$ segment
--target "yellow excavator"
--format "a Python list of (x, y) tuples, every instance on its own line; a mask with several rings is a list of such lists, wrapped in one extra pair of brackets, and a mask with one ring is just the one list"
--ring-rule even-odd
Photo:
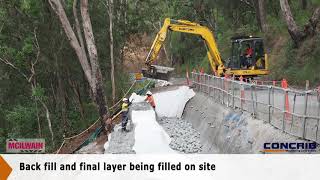
[(166, 18), (162, 27), (156, 36), (154, 41), (148, 54), (145, 61), (146, 67), (142, 69), (142, 72), (145, 77), (150, 77), (158, 79), (169, 79), (170, 75), (174, 68), (153, 65), (153, 63), (156, 59), (168, 35), (168, 30), (178, 32), (199, 35), (205, 42), (207, 50), (207, 55), (213, 74), (220, 77), (228, 75), (231, 76), (249, 78), (269, 74), (267, 53), (266, 55), (264, 49), (263, 39), (259, 37), (245, 36), (240, 36), (231, 38), (232, 47), (231, 48), (231, 57), (225, 61), (222, 60), (212, 31), (208, 28), (199, 24), (185, 20), (175, 20), (168, 18)]

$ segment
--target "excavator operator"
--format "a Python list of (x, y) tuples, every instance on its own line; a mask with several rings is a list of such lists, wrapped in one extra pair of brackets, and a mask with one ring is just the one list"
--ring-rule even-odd
[(249, 65), (250, 67), (250, 58), (254, 57), (253, 56), (253, 48), (249, 45), (251, 44), (246, 44), (246, 48), (244, 54), (241, 59), (241, 67), (244, 68), (248, 68)]

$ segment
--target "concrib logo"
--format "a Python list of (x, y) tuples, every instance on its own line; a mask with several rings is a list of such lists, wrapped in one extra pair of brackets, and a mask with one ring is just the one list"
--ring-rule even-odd
[(274, 142), (272, 143), (264, 143), (264, 150), (263, 152), (275, 153), (288, 152), (303, 152), (307, 153), (312, 152), (316, 152), (317, 147), (317, 143), (313, 142), (305, 142), (307, 143), (299, 142), (283, 142), (285, 143), (278, 142)]
[(6, 144), (6, 152), (9, 153), (44, 153), (45, 151), (45, 139), (7, 139)]

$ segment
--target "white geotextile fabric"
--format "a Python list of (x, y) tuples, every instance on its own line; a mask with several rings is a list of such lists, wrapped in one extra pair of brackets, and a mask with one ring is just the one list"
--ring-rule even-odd
[[(169, 91), (160, 92), (153, 95), (155, 102), (157, 115), (161, 117), (181, 117), (183, 113), (185, 105), (195, 94), (193, 90), (186, 86), (182, 86), (177, 89)], [(146, 96), (140, 96), (134, 93), (133, 93), (129, 99), (135, 103), (142, 102), (146, 99)]]
[(150, 109), (151, 110), (143, 111), (132, 111), (132, 120), (135, 125), (135, 143), (133, 147), (133, 149), (137, 154), (146, 153), (154, 153), (158, 154), (173, 153), (177, 153), (169, 147), (169, 145), (171, 141), (171, 139), (162, 127), (157, 123), (154, 111)]
[(183, 113), (185, 105), (195, 94), (193, 90), (186, 86), (182, 86), (175, 90), (157, 93), (153, 95), (155, 100), (156, 108), (157, 115), (161, 117), (181, 117)]
[[(135, 141), (133, 149), (137, 154), (146, 153), (152, 153), (161, 154), (168, 153), (172, 154), (177, 152), (171, 149), (169, 145), (171, 141), (171, 139), (164, 129), (157, 123), (155, 112), (150, 106), (150, 110), (133, 110), (131, 117), (132, 121), (135, 125)], [(153, 94), (156, 106), (156, 110), (157, 116), (164, 117), (181, 117), (185, 106), (189, 99), (191, 99), (195, 94), (193, 90), (186, 86), (182, 86), (177, 89), (169, 91), (165, 91)], [(136, 103), (143, 102), (147, 96), (140, 96), (134, 93), (133, 93), (129, 99), (131, 102)], [(108, 147), (108, 141), (105, 145), (105, 147)]]

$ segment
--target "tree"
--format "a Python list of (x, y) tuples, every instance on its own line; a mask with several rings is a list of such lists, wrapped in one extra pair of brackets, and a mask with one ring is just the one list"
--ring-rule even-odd
[(288, 27), (288, 31), (291, 37), (295, 43), (296, 44), (300, 43), (305, 37), (305, 33), (298, 27), (295, 21), (291, 12), (291, 10), (289, 4), (287, 0), (280, 0), (280, 5), (283, 15)]
[(266, 4), (265, 6), (265, 0), (258, 0), (257, 3), (256, 13), (258, 17), (257, 19), (258, 19), (259, 24), (258, 24), (262, 32), (266, 32), (267, 30), (266, 14), (265, 8)]
[(304, 9), (306, 9), (308, 4), (307, 0), (299, 0), (301, 1), (301, 5), (302, 9), (306, 10)]
[(112, 98), (113, 104), (115, 103), (116, 93), (115, 85), (114, 68), (114, 52), (113, 54), (114, 49), (113, 32), (113, 0), (106, 0), (108, 1), (108, 5), (109, 23), (109, 27), (110, 45), (110, 53), (111, 69), (111, 73), (112, 91)]
[(50, 112), (48, 107), (45, 102), (45, 97), (44, 93), (41, 88), (38, 84), (36, 80), (36, 72), (35, 68), (39, 61), (40, 53), (40, 48), (37, 36), (37, 32), (35, 28), (33, 32), (34, 36), (31, 41), (30, 39), (26, 40), (24, 47), (22, 49), (22, 53), (23, 53), (25, 57), (27, 57), (34, 54), (35, 58), (31, 60), (30, 61), (30, 65), (29, 74), (24, 73), (23, 70), (16, 65), (10, 60), (7, 58), (13, 57), (7, 52), (11, 52), (7, 48), (4, 53), (1, 54), (0, 61), (4, 64), (10, 67), (15, 70), (18, 74), (22, 76), (29, 85), (32, 93), (32, 97), (33, 97), (35, 101), (35, 105), (37, 109), (37, 114), (39, 137), (42, 137), (41, 128), (38, 111), (38, 105), (37, 103), (39, 102), (45, 110), (46, 118), (48, 123), (48, 127), (51, 135), (51, 140), (54, 145), (54, 134), (52, 128), (52, 124), (50, 116)]
[(296, 46), (298, 46), (308, 37), (313, 36), (316, 32), (317, 25), (319, 21), (320, 17), (320, 7), (317, 7), (314, 11), (312, 16), (309, 20), (309, 23), (308, 23), (302, 28), (299, 27), (296, 23), (291, 12), (290, 6), (289, 5), (288, 0), (280, 0), (280, 5), (283, 15), (284, 19), (286, 22), (288, 30), (289, 33)]
[[(81, 0), (80, 5), (83, 32), (86, 45), (86, 49), (84, 43), (81, 43), (81, 39), (83, 39), (81, 32), (79, 33), (80, 26), (78, 22), (77, 28), (78, 30), (78, 38), (72, 28), (61, 1), (59, 0), (49, 0), (50, 5), (51, 7), (57, 15), (59, 19), (67, 37), (71, 46), (74, 50), (77, 56), (85, 75), (87, 81), (90, 87), (92, 94), (92, 98), (98, 107), (101, 123), (103, 125), (103, 117), (108, 114), (108, 112), (104, 95), (104, 90), (102, 84), (102, 77), (100, 67), (98, 61), (98, 57), (97, 50), (94, 37), (90, 18), (88, 6), (88, 0)], [(74, 15), (78, 15), (75, 12)]]

